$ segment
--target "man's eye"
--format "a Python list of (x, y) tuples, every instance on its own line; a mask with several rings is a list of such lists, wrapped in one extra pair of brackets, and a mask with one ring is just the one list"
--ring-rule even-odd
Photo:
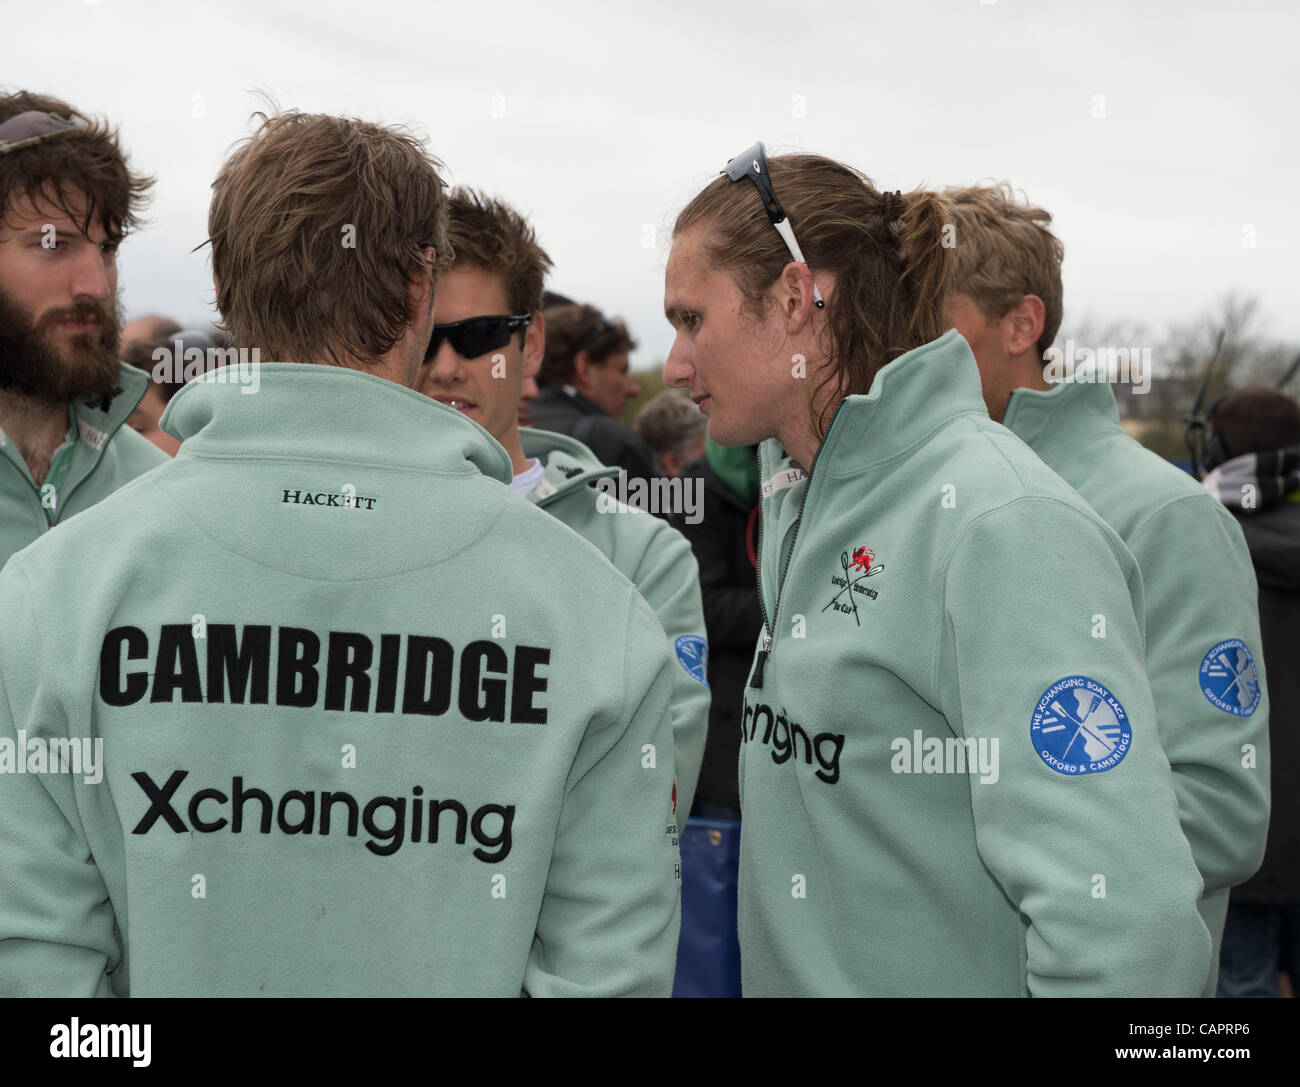
[(117, 253), (120, 243), (108, 241), (100, 244), (99, 248), (101, 253), (109, 255), (114, 255)]
[(698, 328), (701, 319), (699, 314), (692, 312), (688, 312), (683, 315), (683, 323), (686, 328), (693, 330)]

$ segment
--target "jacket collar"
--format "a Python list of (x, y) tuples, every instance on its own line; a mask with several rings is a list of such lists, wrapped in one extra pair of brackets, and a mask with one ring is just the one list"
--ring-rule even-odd
[(144, 396), (149, 384), (149, 378), (146, 373), (124, 363), (119, 363), (119, 378), (117, 386), (108, 394), (92, 400), (83, 399), (73, 402), (72, 406), (78, 429), (78, 438), (97, 451), (130, 416)]
[(966, 340), (953, 329), (937, 339), (904, 354), (879, 370), (867, 394), (846, 396), (816, 457), (817, 472), (837, 477), (860, 475), (865, 469), (900, 456), (961, 416), (974, 413), (987, 417), (978, 370)]
[[(85, 477), (98, 462), (109, 441), (131, 415), (147, 391), (149, 378), (146, 373), (119, 361), (119, 378), (116, 386), (108, 394), (92, 399), (80, 399), (69, 403), (69, 429), (65, 441), (73, 442), (69, 473), (64, 489), (69, 492)], [(16, 450), (10, 447), (7, 451), (10, 460), (30, 477), (28, 467)]]
[(358, 461), (428, 471), (466, 471), (465, 460), (483, 474), (508, 484), (512, 477), (509, 456), (487, 431), (453, 409), (385, 379), (347, 368), (299, 363), (258, 363), (258, 383), (240, 383), (235, 372), (239, 367), (220, 367), (189, 382), (173, 397), (160, 422), (164, 430), (185, 442), (177, 456), (254, 457)]
[(619, 476), (620, 468), (602, 464), (585, 445), (568, 436), (530, 427), (522, 427), (519, 432), (525, 457), (540, 459), (545, 469), (544, 480), (527, 497), (537, 505), (546, 506), (566, 493), (585, 486), (599, 478)]
[(538, 400), (542, 405), (555, 401), (569, 405), (578, 410), (583, 414), (608, 414), (600, 406), (580, 392), (572, 385), (566, 384), (559, 386), (551, 386), (540, 389)]
[(1049, 392), (1020, 387), (1012, 392), (1002, 423), (1050, 463), (1058, 453), (1067, 459), (1078, 454), (1093, 438), (1098, 427), (1121, 429), (1115, 396), (1109, 384), (1102, 382), (1064, 381), (1055, 384)]

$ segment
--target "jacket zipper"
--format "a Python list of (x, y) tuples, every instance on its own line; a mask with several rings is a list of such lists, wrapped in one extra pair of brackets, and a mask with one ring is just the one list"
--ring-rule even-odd
[[(762, 689), (764, 672), (772, 647), (775, 629), (774, 620), (778, 615), (787, 572), (795, 550), (805, 508), (813, 483), (813, 475), (817, 461), (828, 442), (836, 419), (845, 402), (841, 400), (833, 416), (825, 438), (819, 447), (808, 470), (808, 480), (794, 526), (790, 549), (782, 568), (776, 594), (772, 622), (768, 619), (761, 581), (761, 565), (764, 517), (760, 507), (759, 530), (759, 561), (756, 572), (759, 599), (764, 621), (764, 629), (757, 658), (749, 686), (754, 689)], [(760, 485), (762, 485), (762, 469), (760, 452)]]
[[(69, 460), (75, 453), (75, 445), (60, 449), (52, 460), (42, 483), (38, 485), (30, 476), (30, 466), (27, 466), (27, 474), (23, 475), (18, 464), (13, 465), (14, 470), (19, 473), (21, 480), (26, 483), (39, 511), (38, 518), (44, 526), (43, 532), (57, 524), (66, 500), (71, 495), (71, 491), (59, 491), (56, 484), (57, 505), (53, 509), (45, 507), (43, 489), (45, 485), (52, 482), (52, 478), (61, 462)], [(71, 465), (63, 474), (65, 480)], [(79, 484), (83, 476), (76, 481)]]

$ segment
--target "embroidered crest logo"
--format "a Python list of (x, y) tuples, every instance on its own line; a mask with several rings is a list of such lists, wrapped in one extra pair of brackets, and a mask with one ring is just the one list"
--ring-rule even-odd
[(675, 639), (674, 646), (677, 658), (683, 669), (695, 680), (707, 687), (707, 657), (708, 647), (705, 638), (698, 635), (689, 634), (680, 636)]
[(842, 552), (840, 558), (841, 573), (832, 575), (831, 582), (838, 590), (823, 608), (823, 612), (830, 610), (846, 614), (852, 614), (858, 626), (862, 625), (858, 609), (858, 598), (876, 600), (879, 594), (877, 590), (864, 584), (865, 580), (884, 571), (884, 563), (876, 563), (876, 552), (864, 545), (853, 549), (851, 558), (848, 551)]
[(1199, 678), (1202, 692), (1208, 701), (1222, 711), (1237, 716), (1251, 716), (1259, 703), (1261, 687), (1252, 657), (1243, 640), (1234, 638), (1219, 642), (1205, 654), (1200, 667)]
[(1073, 776), (1104, 772), (1119, 764), (1128, 752), (1132, 742), (1132, 728), (1123, 706), (1105, 686), (1085, 676), (1075, 675), (1062, 678), (1047, 689), (1039, 700), (1031, 719), (1031, 738), (1036, 751), (1043, 762), (1058, 773)]

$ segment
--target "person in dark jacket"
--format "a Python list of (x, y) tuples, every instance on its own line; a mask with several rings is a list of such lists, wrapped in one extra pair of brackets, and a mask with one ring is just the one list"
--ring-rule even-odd
[(1289, 974), (1293, 988), (1300, 982), (1300, 671), (1294, 667), (1295, 646), (1300, 645), (1300, 405), (1290, 396), (1259, 385), (1230, 392), (1212, 415), (1212, 438), (1207, 442), (1205, 486), (1237, 516), (1245, 536), (1258, 577), (1260, 622), (1270, 703), (1272, 809), (1264, 862), (1254, 877), (1232, 889), (1220, 963), (1218, 997), (1279, 996), (1278, 969)]
[(709, 649), (707, 675), (712, 694), (705, 751), (693, 805), (681, 839), (682, 883), (682, 923), (673, 996), (734, 997), (741, 996), (737, 906), (740, 819), (739, 758), (743, 696), (755, 641), (763, 626), (756, 575), (759, 479), (755, 446), (723, 447), (706, 438), (703, 456), (687, 464), (681, 474), (684, 481), (701, 481), (703, 515), (692, 519), (677, 512), (669, 521), (689, 540), (698, 565)]
[(703, 480), (703, 516), (693, 525), (679, 513), (669, 520), (689, 540), (699, 566), (706, 630), (709, 639), (708, 680), (713, 694), (705, 753), (692, 816), (717, 819), (739, 819), (738, 765), (743, 688), (751, 666), (753, 646), (763, 624), (756, 582), (758, 471), (754, 446), (726, 448), (706, 439), (705, 455), (684, 467), (683, 478)]
[(633, 429), (650, 450), (656, 475), (670, 479), (680, 476), (687, 464), (703, 457), (707, 425), (707, 419), (690, 399), (679, 390), (665, 389), (649, 399), (638, 411), (633, 423)]
[(652, 476), (652, 457), (644, 442), (620, 420), (628, 401), (640, 393), (639, 385), (628, 375), (629, 353), (636, 345), (621, 320), (609, 321), (597, 308), (568, 302), (545, 309), (546, 353), (536, 380), (541, 391), (530, 407), (527, 424), (575, 438), (587, 446), (603, 464), (624, 468), (628, 477), (648, 479)]

